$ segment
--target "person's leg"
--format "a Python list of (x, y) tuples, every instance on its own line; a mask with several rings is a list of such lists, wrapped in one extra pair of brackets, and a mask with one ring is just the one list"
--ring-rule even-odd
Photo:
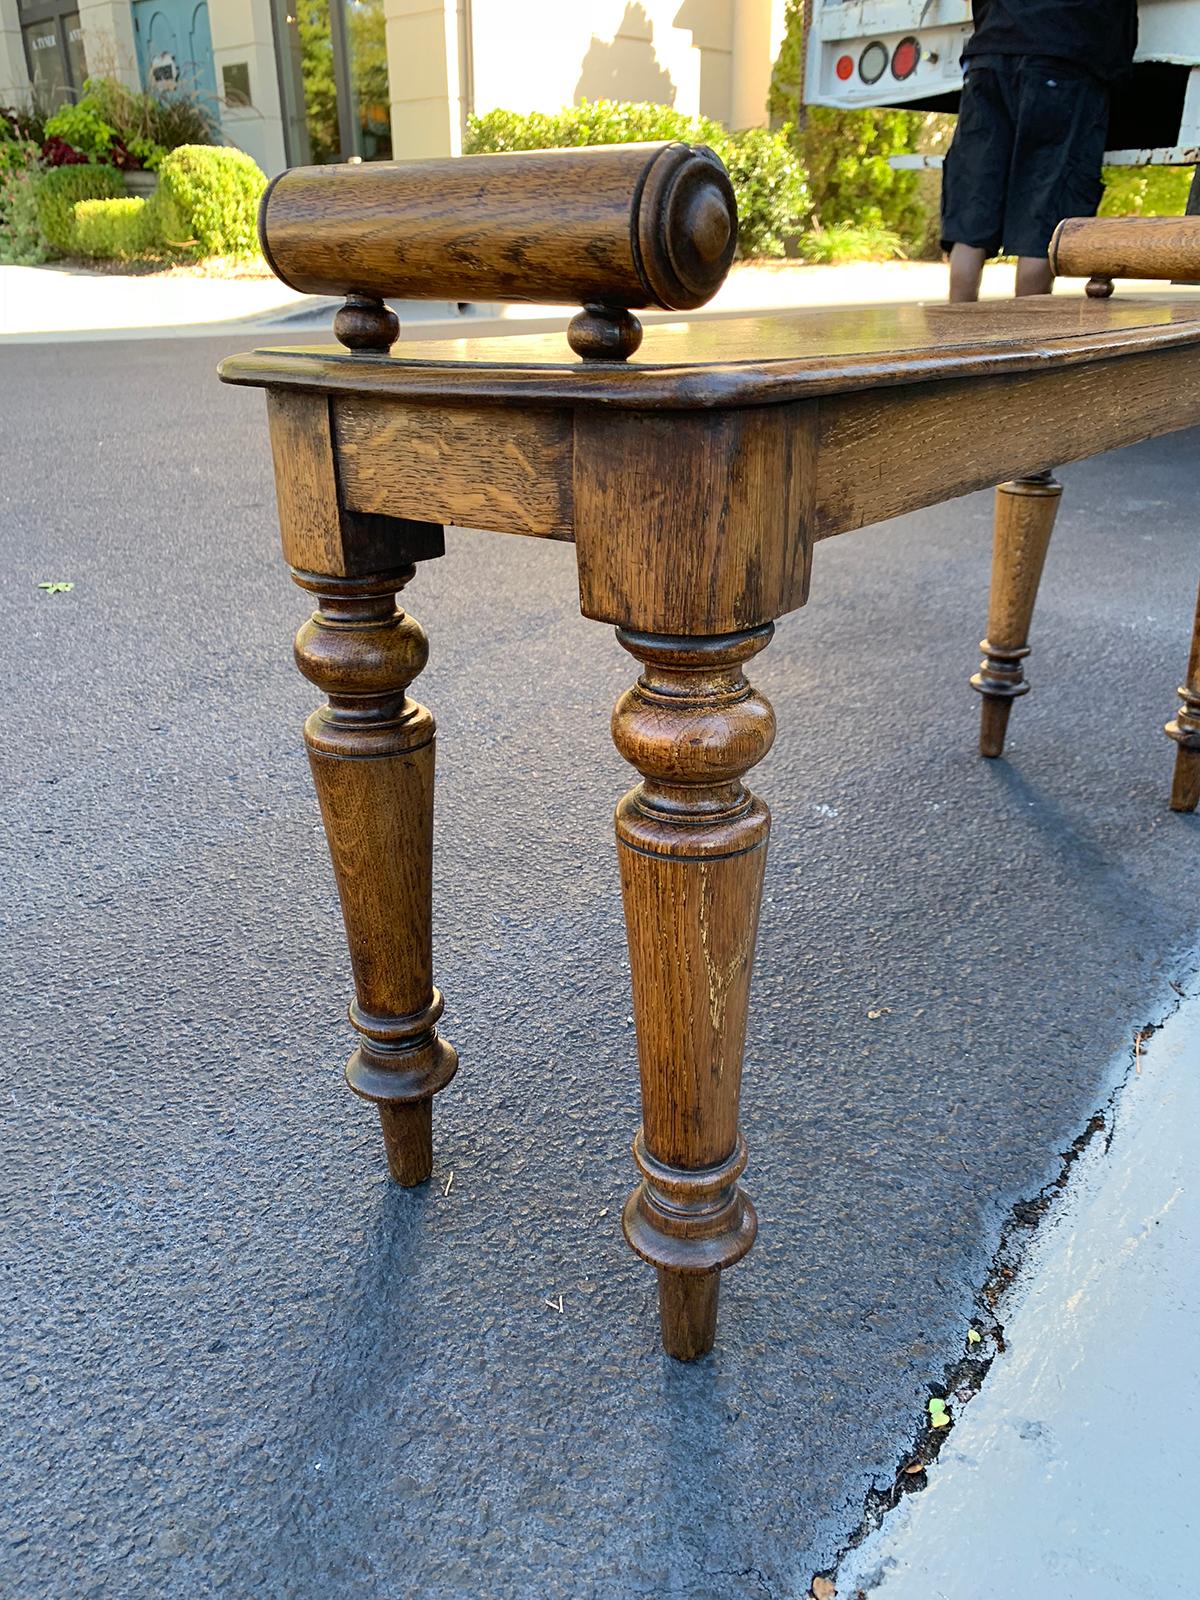
[(950, 301), (960, 303), (978, 300), (984, 261), (999, 248), (1014, 127), (1006, 109), (994, 66), (971, 63), (965, 76), (957, 128), (944, 162), (941, 207), (941, 240), (950, 262)]
[(1017, 260), (1015, 293), (1018, 297), (1049, 294), (1053, 291), (1054, 275), (1047, 257), (1034, 257), (1020, 256)]
[(1094, 216), (1103, 194), (1101, 171), (1108, 120), (1108, 88), (1082, 70), (1044, 58), (1015, 58), (1009, 86), (1016, 130), (1008, 179), (1002, 242), (1006, 251), (1018, 257), (1017, 295), (1049, 294), (1054, 283), (1047, 252), (1055, 228), (1064, 218)]
[(960, 243), (953, 243), (949, 257), (950, 283), (949, 298), (952, 304), (978, 301), (984, 264), (987, 258), (985, 249)]

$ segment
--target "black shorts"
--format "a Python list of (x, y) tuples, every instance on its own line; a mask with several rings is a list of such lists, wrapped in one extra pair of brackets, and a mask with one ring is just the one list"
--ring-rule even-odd
[(957, 128), (943, 167), (941, 236), (944, 251), (957, 243), (1023, 257), (1045, 257), (1054, 228), (1063, 218), (1095, 215), (1103, 192), (1101, 172), (1109, 112), (1109, 88), (1083, 70), (1046, 58), (1006, 56), (968, 57)]

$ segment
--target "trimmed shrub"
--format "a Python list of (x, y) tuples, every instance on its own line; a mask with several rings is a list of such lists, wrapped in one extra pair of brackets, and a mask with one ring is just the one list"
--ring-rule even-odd
[(160, 235), (168, 246), (202, 256), (251, 254), (257, 250), (256, 218), (259, 199), (267, 178), (250, 156), (234, 148), (187, 144), (172, 151), (158, 163), (159, 185), (153, 201)]
[(33, 180), (38, 227), (50, 253), (63, 256), (74, 254), (77, 248), (74, 229), (74, 207), (79, 201), (114, 198), (124, 193), (120, 174), (111, 167), (89, 164), (63, 166), (42, 172)]
[(468, 118), (464, 153), (498, 152), (674, 140), (713, 145), (729, 138), (722, 125), (710, 118), (686, 116), (670, 107), (647, 102), (585, 101), (552, 114), (536, 113), (523, 114), (501, 109)]
[(74, 208), (74, 235), (76, 251), (81, 255), (99, 259), (124, 259), (147, 253), (158, 243), (155, 208), (141, 197), (120, 198), (80, 201)]
[(671, 140), (707, 144), (725, 162), (738, 200), (740, 253), (745, 257), (783, 255), (787, 240), (801, 231), (808, 221), (809, 197), (802, 167), (788, 144), (787, 134), (754, 128), (732, 136), (714, 119), (689, 116), (658, 104), (597, 100), (549, 114), (497, 110), (467, 119), (466, 153), (495, 152)]

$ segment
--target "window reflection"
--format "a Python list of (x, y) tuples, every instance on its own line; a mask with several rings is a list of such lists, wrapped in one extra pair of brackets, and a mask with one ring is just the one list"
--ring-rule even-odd
[(391, 159), (392, 151), (385, 31), (384, 0), (348, 0), (346, 23), (350, 83), (355, 105), (358, 148), (356, 152), (365, 160)]
[(365, 160), (390, 159), (392, 152), (385, 30), (384, 0), (298, 0), (291, 12), (297, 34), (309, 159), (316, 163), (335, 162), (356, 154)]

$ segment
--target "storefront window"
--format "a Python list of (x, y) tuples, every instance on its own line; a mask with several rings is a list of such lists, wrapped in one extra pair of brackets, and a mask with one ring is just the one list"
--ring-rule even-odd
[(81, 89), (88, 75), (88, 70), (83, 38), (83, 32), (79, 13), (76, 11), (65, 14), (62, 19), (69, 72), (73, 87), (77, 90)]
[(33, 95), (38, 103), (47, 108), (57, 107), (76, 96), (88, 74), (80, 18), (77, 10), (66, 10), (51, 0), (20, 0), (21, 29)]
[(33, 93), (36, 103), (45, 106), (56, 106), (69, 97), (66, 58), (57, 19), (49, 18), (42, 22), (23, 25), (22, 32)]

